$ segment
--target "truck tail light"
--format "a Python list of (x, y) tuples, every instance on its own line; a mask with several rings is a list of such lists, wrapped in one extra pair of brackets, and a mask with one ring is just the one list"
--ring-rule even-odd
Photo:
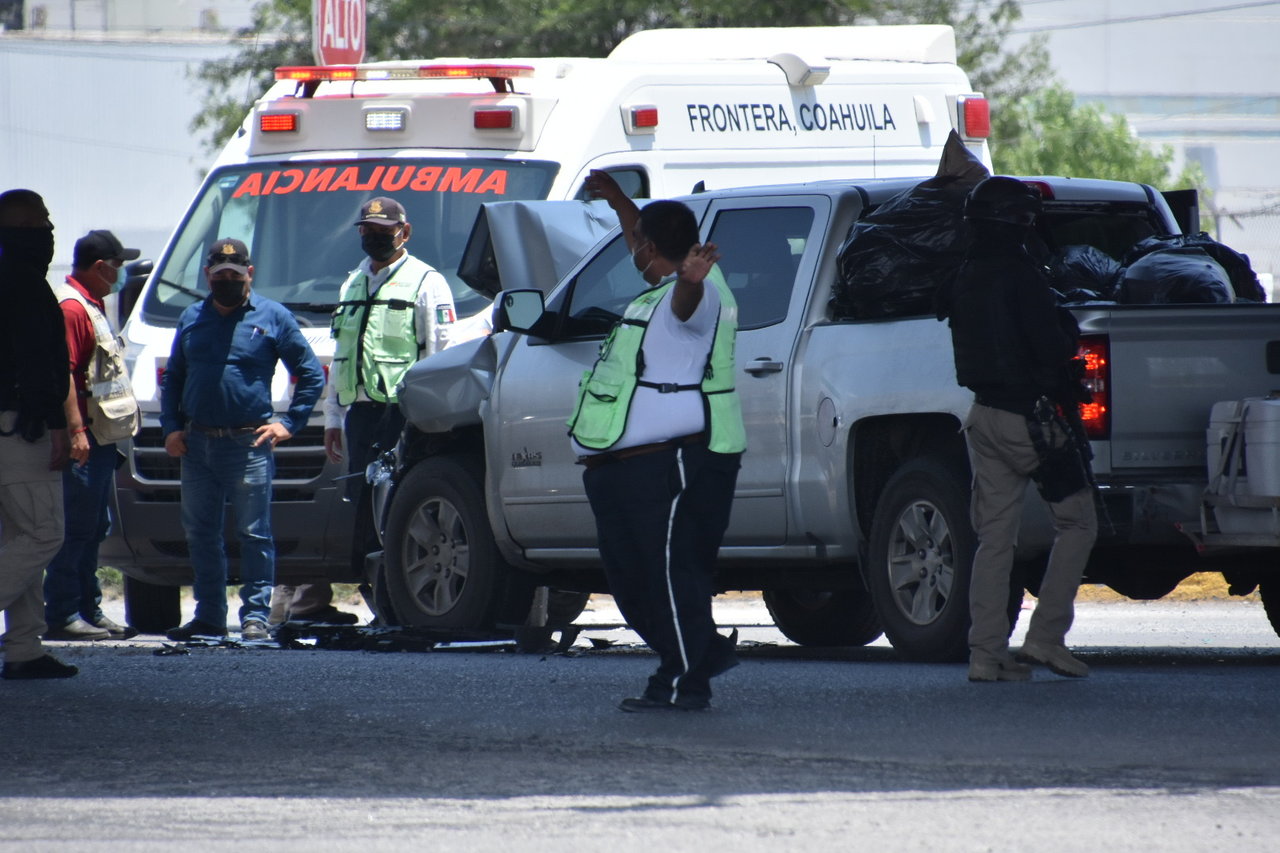
[[(330, 370), (330, 364), (322, 364), (321, 366), (326, 384), (328, 383)], [(291, 385), (295, 385), (298, 381), (298, 376), (291, 374), (289, 376), (289, 381)]]
[(264, 133), (273, 132), (297, 132), (299, 116), (297, 112), (287, 112), (285, 113), (264, 113), (259, 116), (259, 130)]
[(157, 389), (162, 388), (165, 374), (167, 368), (158, 366), (155, 370), (156, 384)]
[(495, 108), (493, 109), (477, 109), (473, 114), (473, 127), (478, 130), (509, 130), (515, 128), (515, 110), (511, 108)]
[(1104, 440), (1110, 437), (1110, 375), (1109, 342), (1105, 336), (1081, 336), (1078, 354), (1085, 362), (1084, 384), (1090, 395), (1090, 400), (1081, 406), (1081, 414), (1086, 433), (1091, 439)]
[(959, 130), (962, 137), (969, 139), (987, 139), (990, 135), (990, 109), (988, 100), (984, 97), (978, 96), (966, 96), (958, 98), (958, 106)]

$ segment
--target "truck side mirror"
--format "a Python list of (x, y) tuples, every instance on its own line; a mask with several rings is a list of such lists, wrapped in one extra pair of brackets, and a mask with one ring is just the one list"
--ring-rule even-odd
[(127, 320), (148, 277), (152, 273), (154, 266), (153, 259), (139, 259), (126, 264), (121, 271), (125, 279), (120, 289), (118, 305), (118, 327), (122, 328)]
[(542, 292), (536, 289), (519, 289), (500, 292), (495, 300), (493, 322), (495, 332), (512, 331), (527, 334), (537, 334), (543, 331), (539, 327), (547, 324), (541, 322), (545, 314), (545, 306)]

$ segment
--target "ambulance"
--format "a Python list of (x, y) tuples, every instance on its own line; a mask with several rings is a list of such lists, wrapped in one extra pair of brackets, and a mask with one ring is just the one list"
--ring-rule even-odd
[[(224, 147), (156, 264), (123, 330), (135, 393), (143, 410), (143, 425), (118, 476), (118, 520), (103, 557), (125, 571), (128, 619), (143, 631), (178, 625), (178, 586), (192, 581), (180, 513), (179, 463), (164, 452), (157, 395), (181, 310), (207, 295), (202, 268), (209, 245), (222, 236), (246, 242), (255, 265), (254, 290), (289, 307), (327, 370), (334, 349), (328, 325), (342, 281), (363, 257), (354, 225), (361, 202), (378, 195), (400, 200), (413, 227), (407, 250), (440, 270), (453, 287), (461, 334), (477, 334), (489, 300), (464, 284), (457, 272), (481, 204), (494, 201), (585, 198), (583, 183), (590, 169), (608, 170), (634, 198), (656, 198), (722, 188), (839, 178), (914, 177), (932, 174), (952, 129), (988, 165), (989, 105), (957, 65), (954, 32), (947, 26), (869, 26), (865, 27), (650, 30), (625, 38), (607, 58), (442, 59), (276, 69), (276, 83), (256, 102), (236, 136)], [(325, 460), (319, 406), (309, 425), (277, 449), (273, 512), (279, 582), (352, 581), (349, 554), (353, 507), (341, 499), (343, 470)], [(272, 388), (278, 412), (287, 409), (292, 380), (282, 368)]]

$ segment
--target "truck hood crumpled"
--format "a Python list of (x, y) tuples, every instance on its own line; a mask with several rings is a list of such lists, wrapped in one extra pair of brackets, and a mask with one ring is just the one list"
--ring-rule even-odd
[(498, 361), (498, 352), (512, 343), (512, 334), (506, 333), (466, 341), (431, 355), (411, 367), (398, 387), (399, 406), (407, 421), (425, 433), (442, 433), (458, 427), (480, 423), (479, 405), (489, 397)]
[(493, 202), (482, 205), (464, 251), (457, 274), (473, 289), (492, 300), (502, 290), (537, 288), (547, 294), (593, 246), (619, 225), (616, 215), (604, 201), (544, 201)]

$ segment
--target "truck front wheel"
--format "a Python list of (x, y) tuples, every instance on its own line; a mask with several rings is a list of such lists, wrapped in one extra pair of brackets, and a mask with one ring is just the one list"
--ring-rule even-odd
[(908, 659), (923, 661), (963, 661), (967, 655), (968, 591), (976, 538), (968, 519), (968, 489), (964, 476), (942, 460), (927, 458), (908, 463), (893, 475), (878, 501), (872, 524), (866, 578), (886, 634), (897, 652)]
[(388, 517), (385, 544), (387, 590), (397, 618), (406, 626), (489, 631), (503, 624), (517, 624), (524, 620), (532, 599), (533, 585), (517, 575), (499, 554), (486, 512), (482, 490), (483, 472), (478, 462), (468, 457), (440, 457), (427, 459), (411, 470), (396, 490)]

